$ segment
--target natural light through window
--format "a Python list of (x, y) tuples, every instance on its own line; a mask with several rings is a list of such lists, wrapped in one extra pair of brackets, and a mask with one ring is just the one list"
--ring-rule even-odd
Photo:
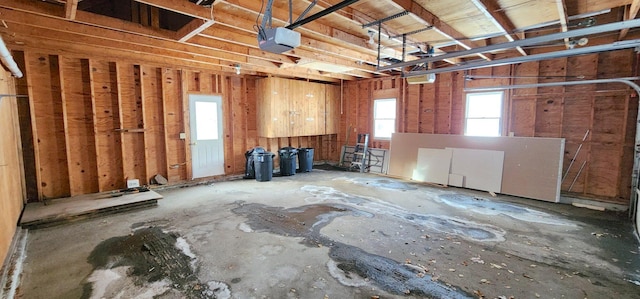
[(395, 132), (396, 104), (396, 98), (392, 99), (382, 99), (374, 100), (374, 138), (379, 139), (390, 139), (393, 132)]
[(204, 102), (196, 101), (195, 106), (197, 129), (197, 140), (216, 140), (219, 138), (218, 134), (217, 103), (211, 102)]
[(465, 127), (465, 135), (470, 136), (501, 136), (503, 93), (501, 92), (490, 92), (486, 93), (467, 93)]

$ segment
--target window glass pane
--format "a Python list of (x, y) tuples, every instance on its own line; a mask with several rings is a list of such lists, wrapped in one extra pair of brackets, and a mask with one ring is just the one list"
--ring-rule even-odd
[(470, 136), (500, 136), (500, 119), (496, 118), (497, 119), (467, 119), (466, 126), (466, 130), (465, 135)]
[(374, 127), (375, 125), (374, 132), (374, 137), (377, 138), (391, 138), (392, 133), (396, 132), (395, 131), (395, 120), (375, 120)]
[(195, 101), (196, 123), (196, 131), (197, 140), (216, 140), (219, 138), (217, 112), (217, 103), (213, 102), (203, 102)]
[(375, 100), (374, 105), (374, 118), (377, 119), (383, 118), (390, 119), (395, 119), (396, 115), (396, 99), (386, 99), (384, 100)]
[(502, 93), (489, 93), (487, 94), (469, 94), (467, 98), (467, 117), (475, 118), (486, 117), (501, 117), (502, 109)]

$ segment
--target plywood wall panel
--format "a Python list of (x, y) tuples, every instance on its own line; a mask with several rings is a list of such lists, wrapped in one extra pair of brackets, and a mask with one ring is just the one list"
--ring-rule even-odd
[[(566, 72), (567, 80), (574, 80), (577, 78), (583, 78), (588, 80), (597, 78), (598, 54), (591, 54), (589, 55), (585, 55), (569, 57), (567, 59), (567, 68)], [(596, 90), (596, 85), (592, 84), (587, 85), (574, 85), (565, 87), (566, 92), (587, 92)]]
[(614, 146), (608, 145), (600, 145), (592, 144), (591, 147), (590, 159), (587, 166), (588, 175), (588, 179), (586, 188), (586, 192), (590, 194), (596, 194), (608, 197), (616, 197), (618, 194), (618, 182), (620, 177), (621, 157), (619, 149)]
[[(539, 69), (540, 66), (538, 62), (529, 62), (527, 63), (514, 64), (512, 67), (512, 70), (514, 78), (513, 83), (514, 85), (523, 84), (533, 84), (538, 83)], [(511, 92), (515, 97), (523, 95), (533, 95), (537, 94), (537, 88), (533, 87), (534, 88), (519, 89), (515, 89)]]
[(565, 149), (563, 161), (563, 170), (562, 175), (564, 179), (562, 182), (562, 190), (573, 192), (575, 194), (586, 194), (585, 186), (587, 175), (587, 167), (586, 163), (589, 159), (590, 143), (587, 141), (583, 143), (579, 141), (567, 141), (565, 144)]
[(584, 136), (591, 127), (591, 122), (587, 120), (591, 119), (592, 108), (592, 102), (589, 95), (582, 94), (584, 95), (568, 96), (564, 99), (565, 102), (564, 107), (562, 136), (565, 136), (568, 142), (580, 142), (583, 140)]
[(162, 94), (162, 69), (157, 67), (141, 66), (141, 73), (143, 108), (145, 127), (144, 136), (145, 146), (146, 178), (149, 179), (157, 174), (167, 177), (166, 150), (164, 136), (164, 116)]
[(536, 112), (535, 137), (561, 137), (562, 127), (563, 100), (562, 98), (546, 96), (538, 96), (536, 103)]
[(444, 73), (438, 75), (440, 80), (436, 80), (435, 85), (436, 83), (435, 122), (435, 134), (449, 134), (451, 129), (451, 125), (450, 121), (451, 119), (452, 91), (451, 87), (452, 83), (452, 73)]
[(420, 114), (419, 118), (420, 120), (419, 129), (418, 133), (435, 133), (435, 128), (436, 102), (437, 98), (435, 93), (436, 91), (436, 84), (423, 84), (420, 96)]
[[(325, 105), (324, 115), (321, 115), (323, 120), (325, 118), (325, 134), (337, 134), (339, 130), (340, 122), (340, 115), (341, 93), (339, 85), (325, 85), (326, 92)], [(336, 117), (326, 117), (331, 115)]]
[(168, 179), (170, 183), (180, 182), (187, 180), (186, 155), (186, 141), (180, 138), (180, 133), (183, 133), (185, 126), (184, 119), (181, 82), (182, 78), (180, 71), (175, 69), (167, 68), (162, 71), (162, 86), (164, 107), (165, 109), (164, 114), (166, 135), (168, 174)]
[(509, 132), (513, 132), (514, 136), (525, 137), (533, 137), (535, 134), (535, 126), (537, 107), (535, 98), (514, 98), (511, 103), (511, 111), (510, 116), (511, 120), (510, 125)]
[[(18, 102), (27, 100), (23, 98), (4, 97), (0, 102), (0, 130), (2, 130), (2, 134), (0, 134), (0, 246), (0, 261), (4, 261), (9, 252), (9, 250), (23, 206), (23, 184), (21, 176), (20, 149), (21, 144), (20, 137), (18, 109)], [(14, 80), (8, 72), (0, 68), (0, 94), (16, 94), (17, 90), (14, 86)]]
[[(539, 75), (538, 81), (539, 83), (560, 82), (566, 80), (565, 75), (566, 75), (567, 59), (563, 58), (558, 58), (560, 59), (544, 60), (539, 62)], [(538, 87), (538, 94), (556, 94), (563, 93), (565, 86), (558, 86), (556, 87)]]
[(403, 124), (404, 132), (414, 133), (418, 133), (420, 123), (421, 101), (420, 97), (421, 93), (422, 85), (407, 85), (404, 92), (405, 98), (405, 104), (402, 111), (404, 115), (405, 122)]
[(246, 138), (235, 138), (241, 136), (243, 137), (247, 135), (246, 129), (247, 109), (246, 104), (247, 100), (245, 91), (246, 89), (246, 83), (244, 79), (240, 77), (230, 77), (230, 89), (231, 105), (227, 107), (233, 121), (233, 127), (230, 128), (232, 136), (234, 136), (232, 144), (232, 152), (234, 156), (234, 166), (233, 173), (235, 173), (239, 170), (244, 168), (245, 163), (244, 152), (250, 148), (247, 144)]
[(66, 152), (65, 133), (63, 118), (63, 109), (60, 85), (58, 57), (44, 53), (28, 52), (25, 56), (28, 75), (32, 117), (35, 121), (34, 126), (36, 130), (35, 139), (37, 156), (36, 165), (38, 172), (40, 193), (43, 198), (56, 198), (70, 195), (70, 190)]
[(624, 116), (626, 111), (626, 106), (627, 96), (595, 96), (594, 108), (593, 124), (591, 140), (595, 142), (612, 143), (622, 143), (624, 140), (624, 130), (626, 125)]
[(118, 100), (116, 66), (114, 62), (103, 61), (99, 60), (90, 60), (89, 63), (90, 68), (94, 114), (94, 120), (96, 144), (96, 159), (98, 170), (99, 191), (108, 191), (123, 188), (125, 184), (122, 165), (123, 161), (122, 157), (121, 138), (120, 133), (116, 131), (120, 126)]
[(146, 172), (146, 167), (144, 125), (143, 105), (141, 81), (141, 70), (139, 65), (134, 65), (130, 63), (117, 63), (117, 68), (120, 114), (122, 126), (121, 133), (123, 168), (123, 174), (126, 179), (138, 179), (141, 184), (148, 184), (149, 182)]
[[(465, 101), (455, 100), (458, 99), (466, 98), (466, 94), (463, 90), (465, 81), (464, 74), (465, 73), (459, 72), (452, 73), (451, 103), (451, 107), (450, 134), (464, 134), (465, 112), (466, 106)], [(495, 85), (502, 85), (504, 84), (498, 83)], [(503, 74), (496, 74), (501, 76), (505, 74)]]
[(98, 188), (95, 139), (93, 121), (93, 110), (91, 98), (91, 85), (89, 64), (88, 60), (64, 57), (60, 62), (63, 79), (63, 86), (67, 124), (67, 145), (70, 191), (71, 195), (85, 194), (98, 192)]

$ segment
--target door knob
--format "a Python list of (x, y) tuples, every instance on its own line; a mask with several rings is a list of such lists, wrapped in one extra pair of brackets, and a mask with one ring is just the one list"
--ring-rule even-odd
[(190, 143), (189, 145), (195, 145), (198, 143), (196, 142), (192, 142), (194, 143)]

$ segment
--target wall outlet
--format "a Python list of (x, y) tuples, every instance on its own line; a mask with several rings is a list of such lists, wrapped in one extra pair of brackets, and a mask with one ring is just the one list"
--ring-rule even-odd
[(186, 138), (186, 133), (182, 132), (180, 134), (179, 132), (179, 137), (181, 140), (185, 140)]

